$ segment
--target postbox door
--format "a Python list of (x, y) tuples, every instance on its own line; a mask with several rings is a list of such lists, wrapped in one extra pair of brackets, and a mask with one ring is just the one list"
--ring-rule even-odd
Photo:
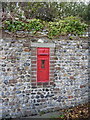
[[(43, 48), (43, 50), (41, 50), (45, 52), (42, 52), (40, 51), (42, 53), (37, 53), (40, 54), (36, 57), (38, 57), (37, 62), (37, 82), (45, 82), (49, 81), (49, 55), (48, 51), (49, 53), (49, 48)], [(38, 50), (39, 48), (38, 52), (39, 52), (40, 49), (39, 47)], [(41, 49), (42, 49), (42, 48), (41, 47)], [(48, 50), (47, 51), (47, 49), (48, 49)]]

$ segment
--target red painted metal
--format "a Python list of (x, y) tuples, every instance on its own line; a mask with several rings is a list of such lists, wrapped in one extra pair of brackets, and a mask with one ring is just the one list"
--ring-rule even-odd
[(49, 81), (49, 50), (50, 52), (49, 48), (37, 48), (37, 82), (45, 82)]

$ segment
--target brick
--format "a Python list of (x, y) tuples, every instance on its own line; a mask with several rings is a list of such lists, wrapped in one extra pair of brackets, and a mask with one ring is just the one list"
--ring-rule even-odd
[(71, 60), (75, 60), (75, 57), (70, 57)]
[(31, 78), (36, 78), (36, 76), (35, 75), (31, 75)]
[(54, 68), (53, 70), (51, 69), (50, 68), (50, 73), (54, 74)]
[(36, 71), (32, 71), (31, 74), (31, 76), (35, 76), (36, 75)]
[(53, 67), (51, 68), (50, 66), (50, 71), (54, 71), (56, 69)]
[(29, 47), (31, 45), (28, 43), (24, 43), (23, 46), (25, 47)]
[(55, 63), (55, 61), (50, 61), (50, 64)]
[(33, 87), (36, 87), (36, 83), (31, 83), (32, 88)]
[(54, 91), (54, 94), (57, 94), (58, 92), (59, 91)]
[(25, 93), (31, 93), (31, 90), (26, 90)]
[(31, 76), (36, 76), (36, 70), (34, 70), (30, 72)]
[(63, 74), (64, 77), (69, 75), (65, 73), (66, 74)]
[(31, 83), (31, 85), (35, 85), (36, 87), (36, 83)]
[(2, 57), (1, 59), (6, 59), (6, 57)]
[(36, 80), (36, 78), (32, 78), (31, 80)]
[(54, 53), (50, 53), (50, 56), (54, 56), (56, 54)]
[(54, 82), (50, 82), (50, 85), (54, 85)]
[(31, 52), (31, 56), (36, 56), (36, 52)]
[(37, 49), (35, 48), (31, 48), (32, 51)]
[(51, 47), (50, 52), (54, 52), (55, 50), (56, 49), (52, 48)]
[(31, 56), (31, 60), (36, 60), (38, 58), (36, 56), (34, 57)]
[(50, 83), (46, 82), (42, 84), (44, 85), (45, 86), (46, 86)]
[(55, 59), (55, 54), (54, 56), (50, 56), (50, 59)]
[(60, 91), (60, 89), (58, 88), (54, 88), (55, 91)]
[(57, 57), (54, 55), (49, 57), (55, 59)]
[(31, 53), (37, 53), (37, 51), (35, 50), (31, 50)]
[(50, 68), (54, 68), (55, 66), (55, 65), (50, 63)]
[(33, 52), (36, 53), (38, 51), (35, 49), (33, 50), (31, 49), (32, 54)]
[(16, 57), (15, 56), (12, 56), (8, 57), (8, 59), (16, 59)]
[(9, 102), (9, 106), (10, 104), (11, 106), (16, 104), (13, 102)]
[(54, 74), (51, 74), (50, 77), (54, 77)]
[(9, 80), (9, 83), (11, 84), (14, 83), (12, 84), (17, 83), (17, 80)]
[(31, 68), (31, 71), (36, 71), (38, 69), (34, 68)]
[(37, 81), (33, 79), (32, 78), (31, 83), (35, 83)]
[(59, 67), (54, 68), (57, 70), (61, 70), (61, 68)]
[(86, 86), (87, 85), (80, 85), (80, 88), (82, 88)]
[(45, 99), (41, 99), (40, 102), (45, 102), (47, 100)]
[(50, 81), (53, 81), (54, 79), (55, 78), (50, 78)]
[(25, 116), (31, 116), (32, 114), (30, 110), (26, 110), (24, 113)]
[(73, 96), (68, 96), (69, 99), (73, 98)]
[(8, 98), (3, 100), (4, 102), (8, 102), (10, 100)]
[(19, 79), (18, 82), (23, 82), (23, 80)]
[(36, 65), (31, 64), (31, 67), (36, 67)]
[(41, 86), (43, 83), (41, 82), (36, 82), (38, 83), (36, 84)]
[(30, 52), (30, 49), (29, 48), (25, 48), (24, 51), (26, 52)]
[(35, 61), (31, 61), (32, 64), (35, 64), (37, 62)]
[(75, 79), (74, 76), (70, 76), (70, 79)]
[(54, 70), (51, 70), (50, 68), (50, 74), (54, 74)]

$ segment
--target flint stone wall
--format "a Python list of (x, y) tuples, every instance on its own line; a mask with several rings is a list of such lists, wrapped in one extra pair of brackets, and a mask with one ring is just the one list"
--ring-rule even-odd
[[(0, 39), (0, 90), (1, 95), (0, 102), (1, 102), (0, 107), (0, 117), (5, 118), (14, 118), (18, 117), (34, 115), (38, 114), (43, 111), (46, 112), (53, 111), (68, 107), (75, 106), (79, 104), (88, 102), (88, 54), (89, 56), (88, 49), (88, 40), (54, 40), (50, 42), (56, 43), (55, 44), (55, 48), (51, 50), (53, 51), (53, 56), (51, 53), (51, 55), (53, 62), (51, 66), (53, 68), (52, 71), (54, 70), (54, 74), (52, 75), (53, 77), (49, 83), (44, 83), (38, 84), (34, 79), (34, 83), (33, 80), (32, 73), (34, 69), (34, 68), (31, 67), (35, 67), (33, 62), (32, 61), (33, 54), (36, 55), (35, 52), (36, 48), (31, 48), (30, 41), (30, 39), (23, 39), (19, 40), (8, 38), (5, 39)], [(36, 60), (35, 55), (34, 58)], [(34, 50), (34, 52), (31, 51)]]

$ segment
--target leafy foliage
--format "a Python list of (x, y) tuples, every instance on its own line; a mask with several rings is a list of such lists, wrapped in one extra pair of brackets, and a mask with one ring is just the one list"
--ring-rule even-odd
[(33, 19), (28, 21), (29, 22), (28, 25), (27, 29), (30, 30), (34, 30), (35, 32), (40, 30), (44, 27), (41, 21), (42, 20), (37, 19)]
[(90, 103), (85, 103), (87, 104), (82, 104), (77, 106), (66, 109), (64, 109), (60, 110), (60, 115), (55, 116), (51, 116), (52, 120), (85, 120), (83, 119), (88, 120), (89, 118), (89, 109)]
[(64, 20), (60, 20), (56, 22), (49, 22), (49, 37), (53, 38), (51, 37), (55, 36), (59, 36), (60, 34), (63, 35), (72, 34), (77, 35), (75, 34), (79, 35), (83, 34), (83, 33), (86, 29), (87, 28), (87, 24), (81, 22), (79, 18), (71, 16), (69, 17), (64, 18)]
[(6, 29), (12, 32), (19, 31), (17, 30), (22, 30), (24, 25), (26, 25), (21, 21), (10, 21), (12, 20), (8, 21), (10, 20), (4, 22), (4, 25), (5, 23), (4, 29)]
[(31, 19), (35, 18), (40, 19), (46, 21), (55, 21), (57, 19), (66, 18), (64, 17), (73, 16), (77, 16), (88, 22), (89, 20), (90, 22), (90, 2), (87, 3), (87, 4), (84, 2), (6, 2), (8, 3), (4, 2), (2, 4), (2, 11), (8, 13), (9, 13), (14, 17), (18, 17), (20, 19)]
[(21, 31), (19, 30), (31, 31), (35, 33), (36, 32), (42, 29), (43, 27), (43, 23), (42, 25), (41, 20), (37, 19), (34, 19), (30, 20), (28, 22), (18, 21), (17, 20), (15, 21), (16, 20), (13, 21), (9, 20), (11, 21), (8, 20), (4, 22), (4, 29), (6, 29), (12, 32)]
[(61, 35), (66, 35), (70, 34), (79, 35), (83, 34), (83, 33), (86, 29), (88, 27), (87, 24), (86, 24), (82, 22), (81, 21), (80, 19), (76, 17), (70, 16), (71, 17), (67, 17), (62, 20), (59, 20), (55, 22), (46, 22), (39, 19), (31, 19), (24, 22), (25, 21), (15, 20), (13, 21), (9, 20), (5, 21), (4, 24), (4, 29), (6, 29), (12, 32), (20, 31), (24, 30), (22, 31), (30, 31), (35, 34), (37, 31), (41, 31), (41, 33), (43, 29), (47, 29), (48, 33), (48, 37), (50, 38), (57, 37)]

